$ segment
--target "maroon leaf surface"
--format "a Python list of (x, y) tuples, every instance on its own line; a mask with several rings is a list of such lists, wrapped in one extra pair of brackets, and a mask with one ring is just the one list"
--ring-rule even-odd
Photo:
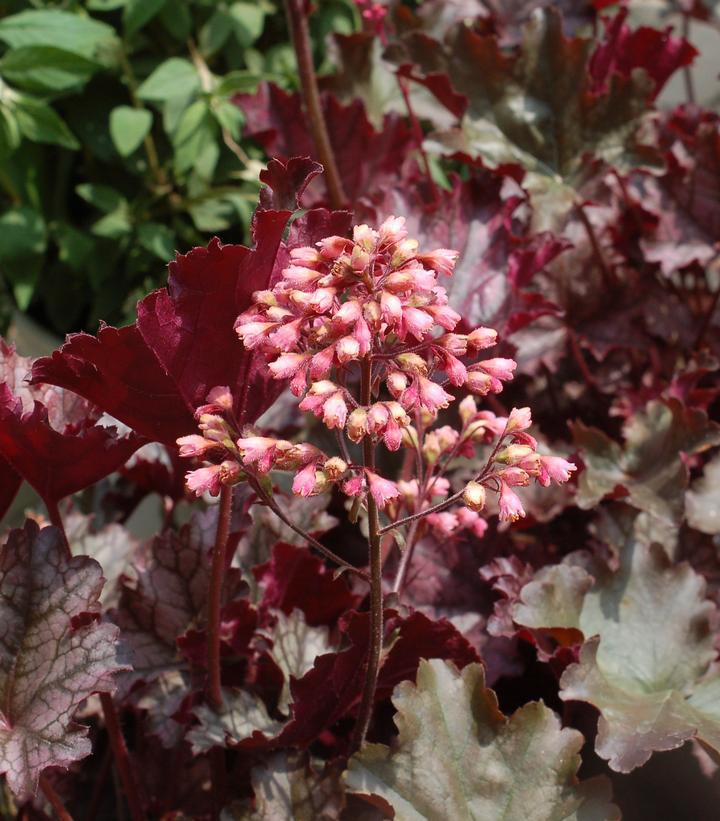
[(72, 722), (73, 715), (80, 703), (94, 692), (113, 690), (113, 674), (123, 669), (117, 654), (117, 628), (83, 616), (99, 610), (98, 597), (103, 585), (102, 569), (96, 561), (86, 557), (68, 558), (60, 531), (54, 528), (41, 529), (29, 520), (23, 530), (14, 530), (0, 553), (0, 692), (2, 703), (0, 714), (0, 770), (5, 773), (10, 787), (21, 801), (36, 793), (39, 775), (48, 767), (65, 767), (89, 754), (92, 748), (84, 728)]

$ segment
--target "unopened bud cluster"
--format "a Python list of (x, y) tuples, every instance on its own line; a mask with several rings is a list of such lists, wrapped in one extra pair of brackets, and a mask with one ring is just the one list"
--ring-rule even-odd
[[(336, 482), (348, 496), (362, 497), (368, 492), (389, 517), (427, 513), (428, 526), (444, 536), (465, 529), (481, 536), (487, 524), (481, 516), (488, 491), (497, 493), (500, 518), (511, 522), (526, 514), (514, 489), (535, 480), (542, 484), (567, 481), (575, 466), (561, 458), (539, 454), (536, 441), (527, 431), (532, 419), (528, 408), (514, 409), (507, 418), (477, 408), (475, 397), (503, 391), (503, 382), (514, 379), (515, 361), (499, 357), (482, 358), (481, 351), (496, 344), (497, 333), (483, 326), (466, 334), (454, 333), (461, 317), (448, 305), (447, 293), (437, 280), (452, 273), (457, 252), (444, 249), (421, 253), (417, 241), (407, 237), (403, 217), (390, 217), (376, 230), (364, 225), (355, 226), (352, 239), (331, 236), (310, 247), (291, 249), (291, 262), (272, 289), (255, 293), (252, 307), (238, 317), (235, 328), (246, 349), (261, 351), (274, 378), (288, 381), (301, 406), (353, 443), (381, 442), (391, 451), (410, 447), (422, 462), (422, 479), (394, 483), (362, 464), (326, 454), (315, 447), (237, 430), (229, 420), (232, 404), (226, 389), (216, 388), (198, 413), (201, 434), (178, 439), (181, 455), (198, 457), (215, 463), (188, 473), (188, 488), (196, 493), (218, 493), (221, 485), (235, 483), (246, 474), (261, 475), (275, 469), (294, 471), (293, 492), (305, 496), (323, 492)], [(477, 458), (479, 447), (490, 453), (482, 471), (462, 491), (451, 494), (445, 472), (458, 458)], [(456, 399), (451, 390), (469, 393), (458, 405), (461, 427), (433, 426), (440, 412)], [(370, 376), (371, 400), (362, 401), (356, 388), (361, 365)]]

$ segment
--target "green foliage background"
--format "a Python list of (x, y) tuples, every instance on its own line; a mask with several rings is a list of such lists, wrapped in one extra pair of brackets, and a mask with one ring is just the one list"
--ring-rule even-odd
[[(24, 1), (0, 3), (0, 333), (4, 332), (14, 311), (24, 312), (54, 333), (96, 328), (100, 319), (119, 324), (133, 319), (135, 301), (164, 280), (167, 260), (221, 231), (224, 241), (244, 241), (257, 196), (263, 152), (243, 140), (243, 113), (231, 100), (235, 94), (254, 90), (258, 82), (266, 78), (288, 89), (297, 87), (295, 63), (281, 4), (265, 0), (88, 0), (84, 2), (45, 3)], [(311, 20), (317, 61), (323, 71), (322, 43), (330, 31), (347, 33), (359, 29), (358, 13), (350, 0), (322, 0)]]

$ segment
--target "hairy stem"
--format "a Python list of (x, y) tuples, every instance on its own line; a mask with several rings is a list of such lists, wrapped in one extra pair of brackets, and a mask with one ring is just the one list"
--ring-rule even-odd
[(400, 595), (404, 586), (417, 539), (417, 533), (421, 519), (416, 519), (411, 525), (406, 542), (405, 550), (403, 551), (392, 589), (393, 593)]
[(206, 693), (208, 700), (215, 711), (219, 710), (222, 705), (220, 649), (220, 617), (223, 581), (225, 573), (226, 553), (231, 521), (233, 490), (231, 486), (222, 486), (220, 494), (216, 535), (212, 558), (211, 576), (208, 596), (207, 615), (207, 663), (208, 667)]
[(286, 13), (297, 61), (303, 99), (307, 115), (308, 124), (320, 161), (324, 165), (326, 183), (330, 202), (333, 208), (341, 208), (348, 202), (342, 185), (322, 110), (312, 54), (308, 22), (303, 6), (303, 0), (285, 0)]
[(59, 821), (73, 821), (73, 817), (66, 809), (60, 797), (48, 780), (45, 775), (40, 775), (39, 782), (40, 789), (52, 807)]
[(292, 530), (320, 553), (346, 571), (353, 573), (369, 583), (371, 578), (366, 572), (349, 564), (331, 550), (294, 523), (281, 509), (274, 500), (262, 487), (257, 481), (251, 480), (251, 484), (257, 495), (276, 516)]
[(111, 694), (104, 692), (99, 693), (109, 739), (118, 773), (133, 821), (146, 821), (146, 815), (144, 811), (137, 780), (124, 737), (121, 730), (117, 712)]
[[(378, 508), (372, 494), (368, 493), (367, 497), (368, 515), (368, 542), (370, 573), (370, 630), (368, 652), (364, 689), (352, 743), (353, 749), (359, 748), (365, 740), (372, 715), (381, 657), (383, 638), (382, 558)], [(372, 372), (372, 356), (367, 356), (362, 360), (361, 381), (361, 404), (368, 407), (371, 402)], [(369, 435), (363, 441), (363, 459), (365, 467), (373, 472), (375, 468), (375, 444)]]

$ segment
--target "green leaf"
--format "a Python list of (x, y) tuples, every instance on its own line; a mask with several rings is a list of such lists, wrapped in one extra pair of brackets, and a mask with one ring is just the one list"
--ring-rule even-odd
[(139, 30), (154, 18), (166, 4), (167, 0), (127, 0), (123, 12), (123, 24), (127, 33), (132, 34)]
[(61, 92), (80, 87), (86, 83), (92, 75), (102, 68), (100, 64), (81, 55), (52, 46), (38, 46), (32, 45), (10, 50), (0, 61), (0, 73), (18, 86), (32, 92)]
[(18, 48), (26, 46), (50, 46), (90, 58), (95, 57), (100, 50), (108, 48), (116, 42), (115, 32), (111, 26), (86, 16), (60, 10), (27, 10), (0, 20), (0, 39), (12, 48)]
[(20, 145), (21, 139), (21, 133), (17, 119), (10, 107), (0, 106), (0, 159), (10, 154)]
[(59, 260), (73, 270), (78, 272), (84, 270), (96, 246), (95, 242), (86, 232), (78, 230), (69, 224), (63, 223), (55, 226), (53, 230), (54, 237), (59, 249)]
[(80, 145), (65, 123), (47, 103), (19, 93), (14, 100), (14, 111), (20, 131), (28, 139), (34, 142), (52, 144), (71, 149), (78, 149)]
[(195, 708), (194, 713), (200, 723), (188, 732), (186, 738), (191, 743), (194, 755), (204, 752), (216, 746), (227, 747), (229, 742), (237, 743), (250, 737), (256, 732), (271, 736), (277, 735), (284, 725), (271, 718), (262, 699), (246, 690), (223, 688), (223, 703), (221, 709), (217, 712), (208, 705), (202, 704)]
[(24, 206), (19, 206), (9, 209), (0, 215), (0, 262), (17, 261), (32, 256), (43, 254), (46, 247), (47, 237), (46, 226), (41, 214), (31, 208)]
[(210, 17), (200, 30), (198, 40), (200, 49), (202, 54), (207, 57), (211, 56), (223, 46), (233, 31), (233, 20), (227, 9), (223, 8), (218, 8)]
[(576, 445), (581, 449), (585, 466), (579, 477), (578, 505), (584, 509), (592, 508), (619, 487), (627, 491), (629, 503), (668, 524), (679, 525), (684, 514), (684, 496), (687, 485), (687, 468), (681, 455), (701, 452), (711, 446), (720, 443), (720, 426), (708, 420), (703, 410), (686, 408), (675, 398), (664, 401), (651, 401), (643, 412), (638, 413), (627, 422), (624, 428), (625, 444), (623, 448), (601, 431), (578, 422), (572, 425), (573, 437)]
[(261, 36), (264, 26), (265, 11), (258, 3), (242, 2), (237, 2), (230, 6), (229, 13), (233, 31), (241, 46), (246, 47), (250, 46)]
[(240, 70), (236, 71), (232, 71), (220, 79), (214, 90), (215, 97), (227, 97), (237, 93), (254, 93), (260, 81), (260, 77), (255, 73), (249, 71)]
[(199, 77), (195, 68), (190, 61), (180, 58), (170, 58), (158, 66), (140, 86), (137, 93), (141, 99), (157, 102), (162, 102), (177, 97), (189, 97), (200, 89)]
[[(285, 819), (296, 821), (327, 821), (344, 817), (344, 790), (336, 770), (329, 766), (323, 775), (315, 772), (309, 761), (307, 754), (279, 752), (273, 755), (260, 766), (252, 769), (252, 783), (255, 800), (255, 810), (250, 810), (246, 807), (231, 807), (223, 809), (223, 820), (228, 821), (267, 821)], [(366, 821), (370, 821), (375, 816), (369, 816)]]
[(215, 118), (221, 127), (228, 130), (233, 139), (238, 140), (241, 134), (241, 130), (245, 120), (243, 113), (239, 107), (228, 100), (216, 101), (212, 108), (212, 112)]
[(164, 262), (166, 262), (173, 258), (176, 250), (175, 245), (176, 241), (174, 232), (166, 226), (159, 223), (149, 222), (141, 225), (138, 230), (138, 240), (141, 246)]
[(153, 117), (151, 111), (127, 106), (119, 106), (111, 111), (109, 127), (113, 142), (119, 154), (124, 157), (133, 153), (140, 145), (152, 126)]
[(109, 186), (98, 184), (86, 183), (77, 186), (75, 190), (78, 195), (83, 199), (105, 213), (110, 213), (123, 206), (127, 206), (127, 201), (125, 197), (115, 189)]
[(192, 32), (194, 23), (188, 5), (184, 3), (166, 3), (161, 10), (159, 19), (163, 25), (174, 38), (181, 42), (185, 42)]
[(182, 174), (192, 168), (207, 145), (214, 141), (216, 133), (216, 128), (206, 100), (198, 100), (187, 108), (181, 117), (173, 137), (174, 159), (175, 168), (178, 174)]
[(396, 687), (393, 697), (399, 736), (391, 749), (381, 744), (367, 744), (349, 760), (345, 780), (350, 791), (382, 798), (393, 808), (395, 821), (423, 821), (427, 819), (465, 819), (469, 821), (547, 821), (608, 821), (620, 819), (618, 808), (611, 804), (609, 782), (602, 776), (578, 783), (576, 773), (581, 761), (579, 753), (585, 740), (578, 731), (562, 727), (556, 714), (539, 702), (528, 703), (507, 719), (499, 710), (495, 694), (485, 687), (483, 667), (473, 663), (460, 672), (443, 660), (420, 661), (416, 685), (406, 681)]
[[(561, 678), (561, 699), (588, 701), (601, 712), (596, 750), (616, 771), (627, 772), (645, 763), (653, 752), (674, 749), (696, 735), (720, 751), (720, 677), (714, 665), (715, 653), (711, 626), (716, 614), (716, 607), (706, 599), (704, 579), (684, 563), (673, 565), (662, 547), (642, 536), (641, 515), (629, 529), (621, 522), (619, 540), (608, 531), (599, 533), (619, 551), (620, 567), (614, 571), (599, 562), (589, 563), (585, 554), (570, 555), (562, 564), (542, 568), (531, 582), (523, 587), (512, 617), (518, 624), (535, 629), (575, 628), (589, 640), (582, 647), (579, 663), (569, 666)], [(705, 701), (709, 693), (714, 693), (714, 703)]]

